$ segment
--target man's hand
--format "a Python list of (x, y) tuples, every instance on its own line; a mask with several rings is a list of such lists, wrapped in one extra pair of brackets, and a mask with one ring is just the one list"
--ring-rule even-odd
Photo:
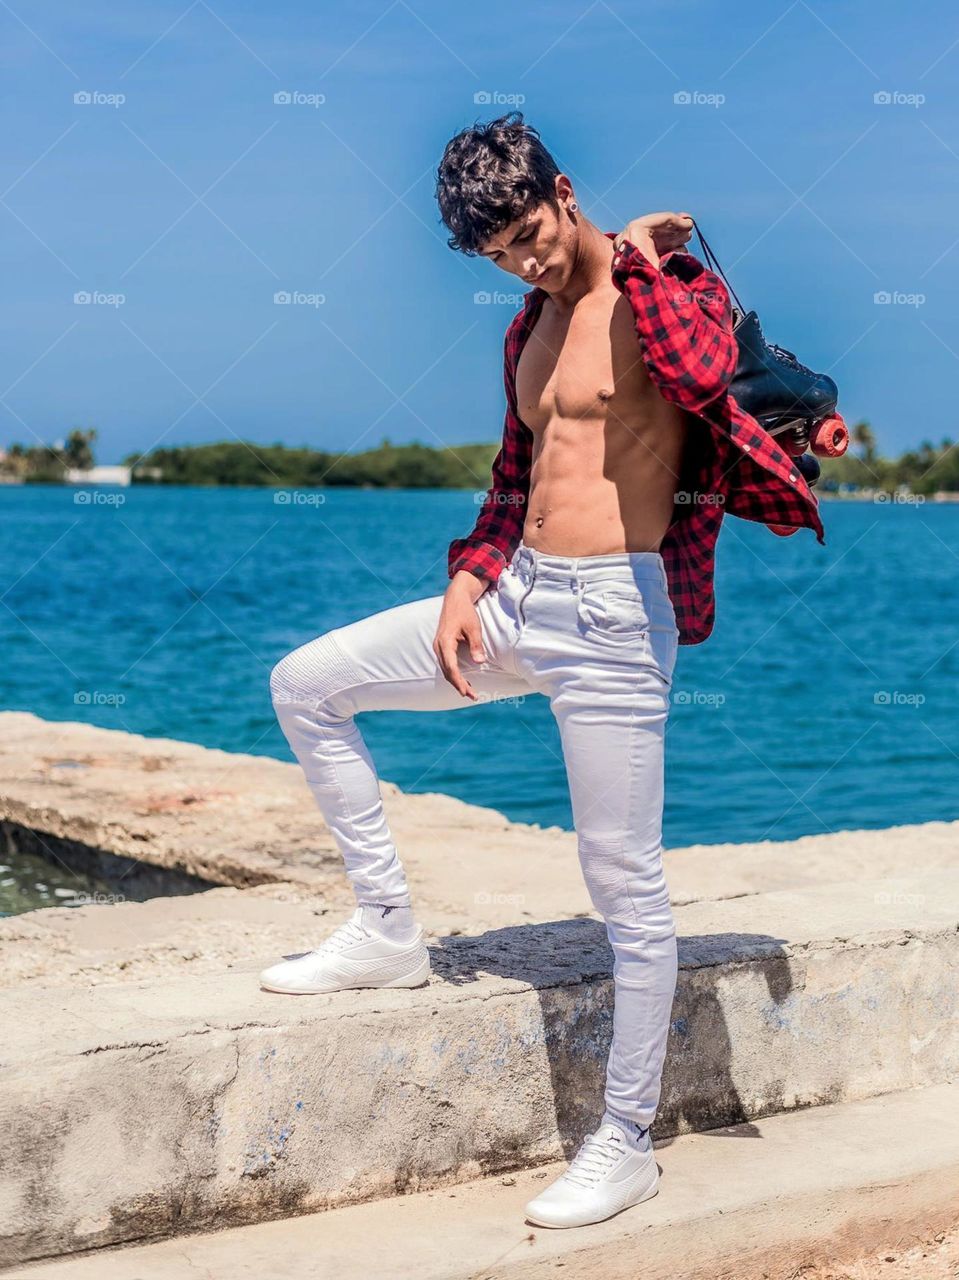
[(693, 228), (693, 218), (687, 213), (661, 212), (644, 216), (630, 221), (614, 240), (615, 247), (619, 248), (624, 240), (630, 241), (658, 269), (661, 258), (670, 252), (679, 250), (691, 239)]
[(482, 639), (480, 620), (475, 606), (476, 602), (485, 591), (487, 584), (466, 570), (460, 570), (453, 578), (447, 590), (432, 647), (445, 677), (461, 695), (477, 701), (477, 694), (459, 670), (457, 650), (461, 640), (465, 639), (474, 662), (482, 662), (486, 660)]

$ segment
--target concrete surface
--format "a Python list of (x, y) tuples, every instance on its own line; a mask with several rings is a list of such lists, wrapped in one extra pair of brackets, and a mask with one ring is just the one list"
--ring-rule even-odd
[[(0, 921), (0, 986), (87, 985), (220, 973), (242, 964), (263, 966), (282, 955), (317, 945), (354, 906), (339, 856), (296, 763), (208, 750), (194, 744), (132, 735), (72, 722), (48, 722), (28, 713), (0, 712), (0, 822), (66, 857), (102, 851), (121, 865), (114, 903), (36, 911)], [(410, 881), (418, 916), (432, 939), (563, 919), (593, 917), (571, 832), (509, 822), (503, 815), (440, 794), (406, 795), (384, 781), (384, 801)], [(665, 852), (666, 873), (673, 905), (959, 866), (959, 823), (939, 822), (884, 830), (843, 832), (782, 842), (702, 845)], [(129, 865), (121, 859), (227, 887), (140, 903), (122, 900)]]
[(659, 1195), (601, 1224), (572, 1231), (549, 1231), (524, 1224), (523, 1205), (562, 1169), (561, 1164), (292, 1219), (33, 1265), (9, 1273), (11, 1280), (160, 1280), (262, 1280), (511, 1280), (559, 1275), (574, 1280), (783, 1280), (820, 1261), (847, 1262), (868, 1251), (932, 1239), (959, 1222), (959, 1084), (930, 1087), (769, 1117), (655, 1144), (662, 1174)]
[[(289, 998), (258, 991), (255, 965), (222, 974), (81, 988), (28, 986), (0, 993), (0, 1017), (8, 1032), (0, 1060), (1, 1219), (7, 1261), (212, 1226), (269, 1219), (530, 1166), (568, 1154), (598, 1117), (611, 1022), (611, 955), (598, 922), (575, 920), (441, 940), (433, 949), (434, 978), (420, 990)], [(680, 973), (656, 1137), (950, 1079), (959, 1068), (959, 869), (893, 879), (857, 881), (678, 907)]]

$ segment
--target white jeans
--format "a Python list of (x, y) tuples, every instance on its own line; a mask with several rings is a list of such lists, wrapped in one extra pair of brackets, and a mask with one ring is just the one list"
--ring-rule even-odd
[[(607, 1111), (648, 1126), (656, 1114), (677, 972), (676, 934), (662, 862), (664, 732), (679, 637), (661, 554), (653, 552), (567, 557), (542, 554), (521, 542), (507, 567), (477, 603), (487, 661), (477, 664), (461, 643), (460, 665), (481, 701), (540, 693), (548, 697), (560, 731), (583, 876), (593, 905), (603, 919), (614, 957), (614, 1018), (605, 1097)], [(353, 717), (367, 710), (448, 710), (473, 706), (445, 681), (431, 647), (444, 597), (439, 595), (402, 604), (332, 630), (287, 654), (273, 669), (270, 686), (278, 719), (341, 852), (358, 901), (409, 905), (409, 887), (384, 814), (375, 767)], [(502, 761), (521, 777), (522, 759)]]

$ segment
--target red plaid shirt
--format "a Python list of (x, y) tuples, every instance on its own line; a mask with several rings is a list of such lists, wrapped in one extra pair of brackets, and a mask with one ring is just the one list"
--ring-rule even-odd
[[(702, 643), (711, 633), (715, 620), (714, 563), (716, 541), (725, 513), (766, 524), (775, 533), (802, 527), (812, 528), (823, 545), (825, 538), (816, 498), (798, 468), (757, 420), (743, 411), (727, 389), (739, 359), (729, 298), (722, 280), (687, 252), (671, 252), (663, 257), (659, 270), (627, 240), (612, 257), (612, 281), (630, 302), (643, 360), (662, 397), (700, 418), (709, 430), (688, 436), (682, 488), (677, 494), (674, 517), (660, 544), (681, 644)], [(507, 407), (502, 445), (492, 465), (492, 483), (472, 533), (449, 544), (448, 576), (464, 568), (483, 580), (495, 583), (523, 536), (533, 449), (533, 434), (518, 416), (514, 379), (520, 355), (548, 294), (534, 286), (508, 328), (505, 341), (504, 377)]]

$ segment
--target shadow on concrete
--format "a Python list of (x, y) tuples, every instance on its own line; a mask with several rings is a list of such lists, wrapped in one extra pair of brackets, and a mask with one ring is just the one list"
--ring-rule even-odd
[[(434, 977), (461, 987), (487, 974), (536, 989), (541, 1007), (541, 1030), (530, 1047), (534, 1053), (545, 1049), (550, 1067), (557, 1127), (566, 1157), (570, 1158), (584, 1136), (594, 1130), (602, 1113), (606, 1063), (613, 1029), (613, 957), (603, 922), (588, 918), (496, 929), (475, 937), (447, 936), (430, 947)], [(764, 997), (755, 1002), (757, 1032), (784, 1025), (788, 1020), (787, 1004), (795, 986), (784, 939), (765, 934), (734, 934), (679, 936), (679, 973), (672, 1011), (660, 1101), (652, 1132), (656, 1142), (687, 1132), (742, 1126), (733, 1137), (759, 1136), (745, 1121), (787, 1109), (783, 1078), (772, 1074), (761, 1102), (751, 1099), (748, 1112), (736, 1087), (733, 1069), (733, 1046), (719, 985), (732, 965), (748, 965), (761, 980)]]

